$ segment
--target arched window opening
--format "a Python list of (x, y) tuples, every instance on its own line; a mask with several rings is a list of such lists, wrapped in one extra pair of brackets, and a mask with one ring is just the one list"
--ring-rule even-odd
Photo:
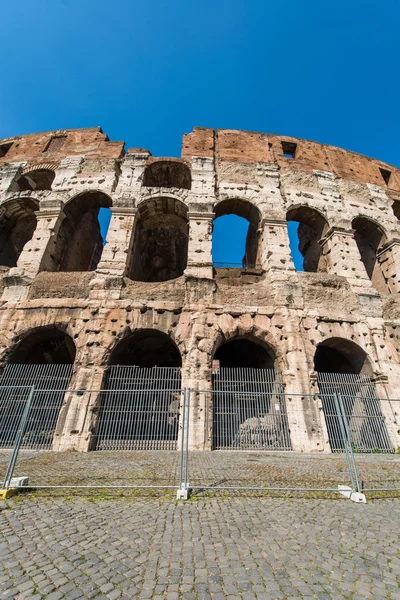
[(124, 339), (116, 347), (111, 355), (100, 400), (100, 410), (95, 435), (94, 445), (97, 450), (115, 449), (122, 450), (164, 450), (177, 448), (180, 408), (181, 382), (181, 355), (176, 345), (168, 335), (157, 330), (143, 329)]
[(17, 181), (16, 184), (19, 191), (42, 190), (51, 190), (52, 186), (55, 176), (55, 172), (50, 169), (33, 169), (35, 170), (30, 170), (20, 176)]
[(227, 342), (218, 349), (214, 356), (212, 381), (213, 391), (212, 397), (213, 409), (213, 449), (228, 449), (287, 450), (291, 449), (290, 435), (283, 392), (283, 385), (280, 373), (274, 369), (275, 363), (275, 356), (273, 351), (260, 342), (244, 338), (239, 338)]
[(288, 228), (290, 245), (296, 270), (300, 271), (315, 272), (326, 272), (327, 268), (325, 259), (321, 251), (320, 241), (326, 233), (329, 227), (327, 222), (323, 215), (318, 211), (307, 206), (298, 206), (290, 209), (287, 213)]
[(381, 409), (375, 386), (371, 378), (372, 372), (371, 364), (365, 351), (352, 341), (340, 338), (331, 338), (318, 345), (314, 359), (314, 367), (318, 374), (318, 384), (327, 430), (329, 441), (332, 451), (344, 451), (345, 443), (343, 436), (343, 429), (340, 422), (343, 416), (348, 423), (352, 446), (360, 451), (392, 451), (392, 447)]
[(143, 183), (144, 186), (155, 187), (191, 189), (191, 173), (189, 167), (179, 159), (170, 159), (166, 160), (158, 160), (147, 165), (144, 172)]
[(157, 330), (149, 329), (143, 329), (126, 338), (119, 343), (111, 354), (109, 362), (110, 365), (123, 365), (134, 366), (142, 368), (165, 367), (181, 367), (181, 355), (176, 345), (168, 335)]
[[(101, 234), (101, 225), (105, 229), (110, 213), (99, 212), (103, 209), (109, 209), (112, 203), (110, 197), (100, 191), (82, 193), (66, 204), (64, 208), (65, 218), (61, 224), (52, 257), (55, 270), (70, 272), (75, 271), (92, 271), (96, 269), (101, 257), (102, 251), (105, 241)], [(100, 217), (103, 222), (98, 222)]]
[(399, 201), (395, 201), (392, 206), (392, 209), (395, 216), (399, 221), (400, 219), (400, 203)]
[(352, 341), (341, 338), (331, 338), (320, 343), (317, 348), (314, 359), (314, 367), (316, 372), (347, 374), (362, 374), (367, 375), (371, 374), (371, 367), (365, 351)]
[(48, 450), (52, 448), (53, 438), (66, 391), (71, 379), (76, 350), (74, 343), (70, 336), (54, 326), (40, 327), (32, 331), (18, 343), (10, 355), (0, 379), (0, 396), (2, 409), (0, 413), (0, 447), (8, 447), (14, 444), (18, 428), (29, 397), (31, 402), (21, 442), (21, 448)]
[(9, 201), (0, 208), (0, 265), (7, 267), (15, 267), (19, 257), (25, 245), (32, 237), (36, 228), (37, 222), (35, 212), (38, 208), (38, 202), (29, 198)]
[(258, 343), (247, 339), (235, 339), (222, 345), (216, 352), (214, 360), (214, 368), (218, 369), (221, 368), (242, 369), (246, 368), (259, 369), (274, 369), (274, 357), (270, 350)]
[(16, 347), (10, 356), (8, 363), (44, 365), (49, 365), (53, 364), (62, 365), (74, 363), (76, 351), (74, 342), (70, 336), (64, 332), (54, 327), (42, 327), (37, 329), (25, 337)]
[(361, 259), (363, 263), (368, 276), (371, 280), (373, 286), (382, 294), (389, 294), (389, 289), (383, 273), (382, 268), (377, 257), (377, 253), (379, 249), (385, 241), (385, 234), (374, 221), (364, 217), (356, 217), (351, 224), (354, 231), (354, 235), (360, 254)]
[(230, 199), (218, 203), (214, 209), (215, 214), (212, 243), (212, 252), (214, 267), (219, 268), (241, 268), (258, 266), (259, 252), (259, 238), (260, 214), (257, 208), (249, 202), (238, 199)]
[(189, 228), (187, 214), (189, 209), (181, 202), (172, 198), (157, 198), (146, 201), (140, 205), (136, 216), (134, 231), (132, 259), (128, 274), (132, 280), (147, 282), (163, 282), (182, 276), (187, 265)]

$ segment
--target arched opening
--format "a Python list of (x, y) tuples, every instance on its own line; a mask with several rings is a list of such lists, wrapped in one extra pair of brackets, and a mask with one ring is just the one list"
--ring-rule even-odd
[(170, 159), (166, 160), (157, 160), (146, 165), (143, 178), (143, 185), (151, 187), (178, 188), (185, 189), (191, 189), (191, 173), (189, 167), (179, 159)]
[(386, 237), (382, 229), (373, 221), (365, 217), (356, 217), (352, 222), (352, 227), (354, 230), (354, 235), (360, 254), (361, 259), (373, 286), (382, 294), (388, 294), (389, 290), (388, 285), (383, 274), (381, 266), (377, 257), (377, 252), (386, 240)]
[(76, 350), (75, 345), (71, 337), (63, 331), (54, 327), (42, 327), (37, 329), (22, 339), (10, 355), (8, 362), (11, 364), (25, 364), (46, 365), (53, 364), (62, 365), (74, 363)]
[(287, 213), (286, 218), (289, 223), (288, 226), (290, 245), (296, 270), (300, 271), (315, 272), (326, 272), (327, 268), (324, 256), (322, 255), (320, 242), (323, 237), (329, 228), (329, 226), (324, 216), (318, 210), (303, 205), (290, 208)]
[(254, 267), (258, 265), (259, 253), (259, 231), (261, 216), (259, 211), (252, 203), (239, 199), (229, 199), (218, 203), (214, 208), (215, 215), (212, 242), (212, 252), (214, 267), (219, 268), (233, 268)]
[(117, 449), (122, 450), (164, 450), (177, 448), (177, 443), (179, 424), (181, 385), (181, 356), (178, 348), (172, 339), (165, 333), (150, 328), (137, 331), (119, 342), (111, 354), (100, 400), (100, 407), (95, 436), (95, 446), (97, 450)]
[(17, 180), (16, 184), (18, 191), (43, 190), (51, 190), (53, 181), (55, 177), (55, 173), (53, 170), (45, 168), (34, 168), (36, 169), (28, 170), (21, 175)]
[(318, 383), (325, 419), (329, 441), (332, 451), (342, 451), (345, 447), (342, 419), (348, 423), (352, 446), (361, 451), (391, 451), (392, 447), (380, 405), (375, 386), (371, 378), (372, 372), (371, 364), (367, 354), (363, 349), (352, 341), (341, 338), (330, 338), (320, 343), (317, 348), (314, 359), (314, 367), (318, 374)]
[(128, 277), (136, 281), (153, 282), (162, 282), (181, 277), (187, 265), (189, 228), (187, 215), (188, 209), (181, 201), (168, 197), (150, 199), (139, 206), (135, 221), (132, 256), (130, 266), (128, 270)]
[[(101, 226), (108, 226), (110, 215), (109, 209), (112, 204), (110, 197), (100, 191), (91, 191), (80, 194), (68, 202), (64, 208), (65, 217), (61, 224), (52, 254), (54, 270), (65, 271), (92, 271), (96, 269), (101, 257), (102, 251), (105, 241), (101, 234)], [(103, 220), (100, 224), (99, 217)]]
[(15, 267), (19, 257), (25, 245), (32, 237), (36, 228), (37, 222), (35, 212), (38, 208), (38, 202), (30, 198), (16, 200), (12, 200), (4, 204), (0, 209), (0, 266)]
[(53, 326), (36, 328), (23, 338), (10, 353), (8, 361), (0, 378), (0, 447), (8, 447), (14, 443), (18, 428), (29, 397), (31, 403), (22, 440), (22, 447), (33, 449), (51, 449), (54, 433), (66, 391), (71, 379), (76, 350), (72, 338), (65, 332)]
[(275, 355), (272, 349), (259, 340), (236, 338), (221, 345), (216, 352), (213, 361), (212, 392), (213, 414), (213, 449), (228, 449), (291, 450), (290, 435), (286, 413), (283, 384), (279, 371), (274, 370), (275, 362)]

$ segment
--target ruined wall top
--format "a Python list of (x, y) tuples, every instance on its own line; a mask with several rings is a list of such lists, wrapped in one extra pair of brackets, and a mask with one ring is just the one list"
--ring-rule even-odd
[(124, 142), (110, 142), (107, 135), (103, 133), (100, 127), (86, 128), (58, 130), (17, 136), (0, 140), (0, 166), (5, 163), (22, 162), (31, 163), (35, 165), (61, 161), (66, 157), (83, 155), (89, 158), (105, 158), (116, 159), (122, 157), (124, 150)]
[(182, 145), (182, 158), (187, 160), (194, 156), (213, 158), (217, 161), (226, 162), (257, 163), (257, 162), (274, 163), (283, 168), (287, 167), (310, 172), (316, 170), (332, 172), (338, 177), (351, 180), (359, 183), (368, 183), (386, 187), (391, 191), (396, 198), (400, 196), (400, 169), (378, 160), (350, 151), (324, 144), (292, 137), (246, 131), (195, 127), (193, 132), (184, 135)]

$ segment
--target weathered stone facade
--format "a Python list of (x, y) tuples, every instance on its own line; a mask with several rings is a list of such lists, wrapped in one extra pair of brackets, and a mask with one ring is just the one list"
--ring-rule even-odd
[[(198, 128), (183, 138), (182, 159), (158, 158), (143, 149), (124, 150), (124, 142), (110, 142), (99, 128), (56, 131), (0, 140), (0, 256), (2, 291), (0, 338), (2, 362), (75, 362), (71, 389), (101, 389), (107, 364), (149, 355), (148, 367), (162, 354), (165, 366), (182, 366), (182, 386), (210, 390), (213, 361), (220, 346), (234, 339), (248, 339), (266, 348), (276, 369), (280, 369), (288, 395), (317, 392), (315, 368), (343, 371), (340, 356), (353, 372), (373, 376), (380, 395), (400, 397), (400, 170), (379, 161), (344, 150), (304, 140), (252, 132)], [(246, 254), (254, 269), (215, 270), (211, 258), (213, 218), (232, 212), (250, 221)], [(293, 447), (301, 451), (330, 451), (320, 413), (305, 397), (294, 396), (287, 408)], [(88, 407), (77, 393), (63, 407), (54, 442), (56, 449), (89, 449), (95, 396)], [(191, 449), (211, 448), (212, 410), (200, 402), (192, 407)], [(289, 247), (287, 220), (299, 221), (300, 248), (304, 256), (305, 273), (295, 271)], [(113, 214), (103, 250), (97, 216), (100, 207), (109, 207)], [(400, 426), (392, 420), (388, 425), (394, 446), (400, 446)], [(174, 342), (170, 345), (153, 335), (158, 330)]]

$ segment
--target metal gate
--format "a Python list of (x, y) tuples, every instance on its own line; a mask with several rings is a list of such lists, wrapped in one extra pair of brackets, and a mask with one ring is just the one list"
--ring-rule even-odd
[(30, 449), (51, 449), (53, 437), (62, 403), (71, 378), (73, 366), (72, 364), (7, 364), (0, 378), (0, 447), (7, 448), (13, 447), (30, 389), (36, 390), (33, 396), (21, 443), (21, 448)]
[(213, 377), (212, 401), (213, 405), (213, 449), (260, 450), (291, 450), (290, 434), (287, 417), (283, 383), (279, 372), (271, 369), (239, 368), (221, 368)]
[(336, 435), (338, 428), (338, 418), (335, 410), (332, 406), (332, 398), (334, 394), (339, 398), (341, 411), (348, 424), (353, 450), (360, 452), (393, 452), (394, 448), (390, 440), (384, 416), (381, 409), (381, 402), (377, 395), (374, 383), (368, 376), (352, 374), (318, 373), (318, 384), (321, 395), (322, 405), (325, 417), (329, 441), (333, 452), (343, 451), (343, 444), (341, 438)]
[(95, 435), (96, 445), (96, 450), (177, 450), (181, 389), (181, 368), (162, 367), (142, 368), (135, 366), (121, 366), (117, 365), (110, 367), (107, 377), (105, 388), (100, 395), (100, 407)]

